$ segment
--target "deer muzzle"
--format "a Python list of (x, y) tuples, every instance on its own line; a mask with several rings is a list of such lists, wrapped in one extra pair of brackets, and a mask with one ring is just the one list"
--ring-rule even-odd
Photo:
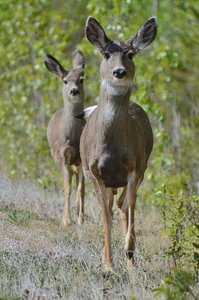
[(72, 88), (70, 92), (71, 95), (75, 96), (79, 94), (80, 94), (79, 89), (77, 88)]
[(126, 69), (122, 68), (118, 68), (113, 71), (113, 76), (118, 79), (120, 79), (124, 78), (127, 74), (127, 73)]

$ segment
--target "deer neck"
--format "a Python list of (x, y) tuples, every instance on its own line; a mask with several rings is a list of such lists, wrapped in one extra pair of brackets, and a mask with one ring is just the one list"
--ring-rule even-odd
[(77, 115), (81, 113), (83, 109), (83, 103), (82, 99), (76, 102), (72, 102), (72, 101), (68, 99), (64, 99), (64, 114), (65, 118), (69, 119), (73, 118)]
[(99, 105), (98, 106), (101, 111), (100, 113), (103, 117), (103, 122), (107, 122), (108, 123), (117, 121), (118, 123), (120, 120), (123, 122), (128, 119), (128, 110), (131, 91), (132, 87), (131, 83), (128, 84), (130, 85), (122, 86), (114, 86), (108, 81), (103, 80), (101, 84)]

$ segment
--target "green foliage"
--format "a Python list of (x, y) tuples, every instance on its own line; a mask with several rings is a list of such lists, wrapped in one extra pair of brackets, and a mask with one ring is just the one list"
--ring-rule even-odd
[[(135, 80), (139, 91), (132, 97), (143, 106), (152, 120), (156, 141), (153, 164), (169, 162), (168, 157), (179, 155), (183, 156), (184, 165), (178, 160), (179, 167), (184, 168), (196, 181), (197, 175), (192, 169), (197, 160), (195, 147), (198, 124), (196, 103), (198, 88), (196, 80), (198, 73), (197, 62), (198, 64), (197, 48), (198, 44), (196, 26), (198, 15), (195, 1), (144, 1), (134, 1), (129, 0), (124, 3), (117, 0), (111, 0), (104, 2), (98, 0), (84, 1), (61, 1), (39, 0), (26, 3), (16, 0), (10, 2), (3, 0), (0, 5), (1, 11), (0, 19), (2, 31), (0, 38), (0, 66), (2, 71), (0, 75), (0, 111), (1, 133), (0, 141), (1, 157), (1, 170), (5, 171), (16, 178), (25, 177), (36, 178), (39, 183), (45, 186), (52, 184), (60, 184), (60, 175), (51, 158), (46, 138), (46, 129), (49, 118), (58, 107), (62, 106), (61, 83), (58, 78), (51, 76), (46, 69), (43, 62), (45, 53), (51, 53), (61, 61), (67, 68), (71, 68), (71, 53), (77, 46), (84, 52), (87, 59), (85, 88), (86, 92), (86, 105), (95, 103), (98, 99), (99, 87), (99, 68), (100, 56), (98, 52), (84, 37), (84, 27), (87, 16), (92, 15), (102, 23), (109, 36), (113, 39), (126, 40), (130, 38), (145, 20), (154, 14), (158, 16), (159, 24), (159, 30), (157, 39), (149, 49), (138, 55), (135, 60), (137, 70)], [(176, 144), (172, 135), (174, 131), (175, 113), (181, 118), (181, 125), (174, 134), (179, 135), (180, 141)]]
[[(199, 263), (198, 254), (198, 240), (199, 236), (198, 231), (198, 209), (199, 197), (194, 194), (191, 194), (189, 184), (190, 176), (189, 178), (185, 172), (184, 173), (173, 175), (169, 177), (161, 175), (157, 180), (155, 177), (156, 183), (152, 193), (149, 195), (153, 197), (153, 202), (156, 207), (158, 207), (164, 223), (164, 229), (162, 233), (168, 236), (170, 241), (169, 246), (165, 251), (165, 254), (168, 258), (169, 268), (171, 273), (175, 272), (174, 275), (168, 275), (165, 279), (164, 283), (156, 291), (160, 294), (165, 295), (167, 300), (178, 299), (187, 299), (186, 295), (191, 293), (191, 288), (189, 288), (189, 281), (186, 282), (186, 278), (192, 278), (192, 286), (197, 281)], [(173, 165), (168, 165), (169, 169)], [(170, 170), (170, 174), (172, 174), (172, 170)]]
[(15, 210), (11, 210), (8, 214), (9, 219), (14, 223), (16, 223), (18, 225), (27, 225), (29, 222), (31, 214), (29, 212), (19, 211), (18, 211), (14, 209)]
[(197, 296), (193, 293), (192, 288), (194, 284), (194, 278), (192, 274), (186, 271), (185, 271), (179, 270), (181, 271), (177, 271), (174, 275), (167, 275), (165, 279), (165, 280), (160, 287), (154, 290), (156, 296), (164, 295), (166, 300), (177, 300), (175, 299), (182, 300), (190, 299), (197, 299)]
[(1, 293), (0, 291), (0, 300), (23, 300), (24, 298), (19, 297), (11, 295), (6, 293)]
[(58, 225), (59, 224), (58, 221), (45, 215), (41, 215), (27, 211), (19, 209), (9, 208), (2, 206), (0, 206), (0, 212), (6, 212), (9, 219), (11, 223), (13, 223), (16, 225), (20, 225), (24, 226), (28, 225), (31, 221), (36, 220), (44, 222), (48, 224), (54, 224)]
[(170, 247), (167, 253), (173, 260), (175, 268), (188, 265), (193, 272), (197, 270), (198, 262), (195, 256), (198, 236), (197, 225), (197, 212), (198, 198), (195, 196), (189, 197), (174, 195), (173, 191), (175, 189), (171, 186), (172, 191), (169, 191), (165, 185), (163, 185), (163, 190), (156, 193), (157, 200), (157, 204), (160, 208), (164, 221), (165, 231), (164, 229), (164, 234), (167, 234), (170, 238)]

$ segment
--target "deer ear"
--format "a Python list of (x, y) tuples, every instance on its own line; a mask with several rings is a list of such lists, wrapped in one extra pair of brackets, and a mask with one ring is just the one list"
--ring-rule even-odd
[(44, 62), (46, 66), (49, 71), (57, 76), (62, 77), (60, 78), (64, 78), (68, 73), (68, 71), (59, 63), (57, 59), (55, 59), (52, 55), (48, 54), (45, 57)]
[(140, 28), (134, 37), (127, 42), (128, 43), (130, 43), (131, 47), (136, 52), (145, 48), (152, 43), (152, 42), (155, 38), (157, 33), (157, 22), (156, 17), (152, 17)]
[(85, 33), (88, 40), (102, 52), (104, 52), (106, 48), (107, 45), (110, 41), (101, 25), (100, 25), (96, 19), (90, 16), (87, 20), (85, 28)]
[(75, 52), (74, 50), (73, 57), (73, 68), (75, 68), (80, 67), (84, 69), (85, 65), (85, 59), (83, 54), (80, 50), (76, 50)]

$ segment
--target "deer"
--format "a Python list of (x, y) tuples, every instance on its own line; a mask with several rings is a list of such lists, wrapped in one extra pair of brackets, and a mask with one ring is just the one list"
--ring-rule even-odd
[(156, 17), (149, 18), (132, 38), (124, 42), (114, 41), (107, 36), (102, 26), (94, 17), (90, 16), (86, 21), (85, 30), (85, 34), (89, 42), (99, 50), (104, 57), (100, 65), (101, 82), (98, 105), (90, 109), (90, 115), (84, 128), (80, 140), (80, 155), (85, 176), (91, 181), (99, 204), (101, 208), (104, 232), (104, 246), (102, 260), (106, 271), (111, 271), (113, 267), (113, 262), (111, 244), (111, 234), (112, 212), (114, 197), (118, 190), (118, 188), (122, 188), (122, 192), (116, 201), (121, 213), (125, 237), (125, 250), (127, 257), (127, 265), (132, 267), (136, 264), (134, 259), (135, 245), (134, 214), (137, 191), (144, 177), (144, 173), (147, 167), (147, 163), (153, 147), (153, 134), (150, 122), (146, 113), (142, 107), (134, 102), (129, 101), (133, 84), (133, 80), (135, 72), (135, 66), (133, 60), (135, 54), (147, 47), (154, 39), (157, 33), (157, 24)]
[(55, 57), (49, 54), (45, 56), (44, 61), (45, 65), (50, 72), (59, 77), (63, 83), (63, 93), (64, 107), (57, 110), (51, 118), (47, 127), (47, 137), (52, 157), (53, 157), (55, 162), (62, 171), (64, 184), (64, 197), (65, 199), (61, 225), (63, 229), (67, 229), (72, 222), (70, 208), (71, 186), (73, 173), (74, 175), (75, 172), (77, 184), (76, 199), (78, 219), (78, 224), (81, 224), (84, 218), (84, 200), (85, 186), (79, 148), (80, 142), (80, 138), (84, 125), (84, 119), (76, 119), (75, 115), (79, 113), (83, 110), (84, 98), (84, 90), (83, 86), (84, 76), (85, 59), (82, 52), (80, 50), (76, 50), (73, 54), (73, 66), (72, 70), (66, 70)]

